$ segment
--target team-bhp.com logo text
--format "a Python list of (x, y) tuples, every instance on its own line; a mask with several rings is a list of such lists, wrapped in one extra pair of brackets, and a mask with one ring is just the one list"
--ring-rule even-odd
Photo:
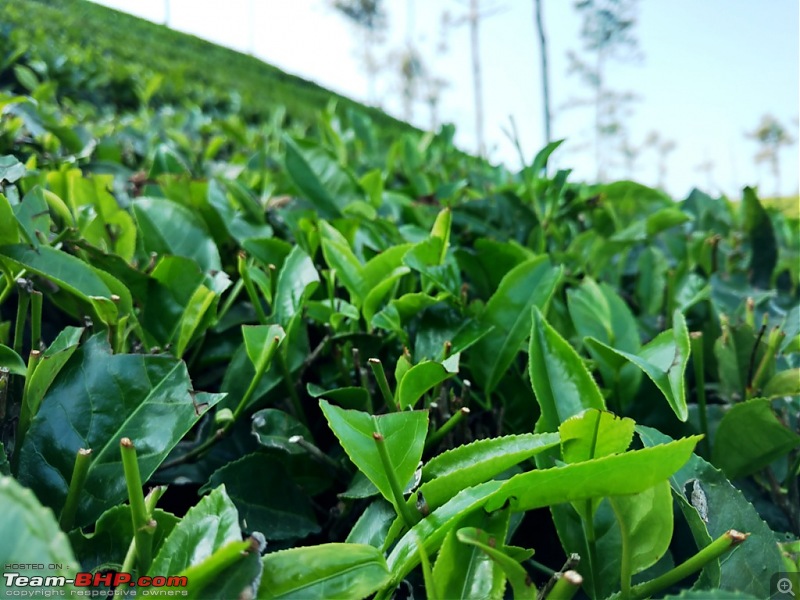
[[(188, 581), (186, 576), (144, 576), (136, 577), (129, 573), (121, 572), (108, 572), (102, 573), (80, 572), (72, 578), (49, 575), (45, 576), (33, 575), (23, 575), (15, 570), (36, 567), (41, 565), (20, 565), (12, 564), (5, 567), (14, 569), (3, 573), (6, 588), (34, 588), (63, 588), (69, 585), (78, 588), (112, 587), (117, 588), (139, 588), (137, 595), (171, 596), (186, 595), (186, 589)], [(79, 589), (74, 591), (79, 593), (71, 595), (83, 595)]]

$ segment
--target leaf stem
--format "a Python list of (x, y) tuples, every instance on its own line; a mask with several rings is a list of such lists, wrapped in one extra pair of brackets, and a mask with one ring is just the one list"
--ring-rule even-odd
[(701, 569), (710, 562), (717, 559), (728, 551), (746, 540), (749, 535), (735, 530), (729, 530), (684, 562), (658, 577), (645, 583), (634, 586), (631, 591), (631, 599), (640, 600), (650, 597), (682, 580)]
[(41, 292), (35, 289), (31, 294), (31, 348), (35, 349), (39, 349), (39, 345), (41, 340), (41, 330), (42, 308), (43, 296)]
[(306, 417), (305, 413), (289, 368), (285, 358), (282, 352), (278, 350), (277, 355), (278, 366), (284, 379), (284, 382), (288, 390), (294, 413), (296, 417), (304, 425), (308, 428), (309, 423)]
[(17, 296), (18, 300), (16, 317), (13, 342), (13, 349), (17, 354), (21, 354), (22, 350), (24, 334), (24, 328), (27, 318), (28, 308), (30, 300), (30, 294), (26, 284), (26, 279), (21, 278), (17, 280), (18, 294)]
[(60, 525), (63, 531), (72, 531), (74, 520), (77, 511), (79, 498), (83, 489), (91, 462), (92, 449), (88, 449), (80, 448), (77, 452), (72, 475), (66, 500), (61, 512), (60, 519)]
[(570, 600), (578, 591), (583, 583), (583, 577), (577, 572), (572, 569), (556, 575), (555, 583), (545, 598), (555, 600)]
[(470, 413), (470, 409), (466, 407), (463, 407), (453, 415), (438, 429), (429, 436), (425, 443), (425, 451), (428, 451), (435, 447), (450, 431)]
[(353, 347), (352, 352), (354, 368), (355, 373), (358, 375), (360, 385), (367, 392), (367, 412), (370, 414), (374, 414), (373, 400), (366, 369), (362, 365), (360, 359), (360, 352), (357, 347)]
[(151, 520), (146, 508), (138, 462), (135, 446), (129, 438), (121, 438), (120, 443), (120, 448), (124, 473), (128, 491), (136, 550), (137, 565), (140, 573), (146, 573), (152, 561), (152, 545), (155, 522)]
[(369, 358), (368, 361), (375, 377), (377, 383), (385, 402), (387, 409), (391, 412), (398, 410), (395, 404), (382, 363), (378, 358)]
[(243, 413), (255, 392), (260, 381), (271, 364), (271, 360), (275, 353), (280, 341), (280, 337), (276, 336), (271, 341), (270, 346), (265, 354), (263, 359), (259, 364), (255, 365), (256, 370), (245, 393), (236, 408), (233, 414), (233, 419), (225, 426), (224, 431), (227, 432), (233, 424)]
[(395, 509), (398, 514), (404, 521), (409, 528), (413, 527), (416, 521), (409, 507), (405, 501), (404, 496), (386, 448), (384, 436), (377, 432), (373, 432), (373, 439), (375, 440), (381, 462), (390, 484), (394, 499)]
[(37, 350), (31, 350), (28, 361), (20, 408), (19, 419), (17, 426), (14, 459), (15, 465), (19, 455), (18, 449), (20, 449), (26, 433), (31, 421), (38, 410), (40, 399), (36, 399), (36, 405), (32, 407), (29, 395), (31, 381), (41, 358), (41, 352)]
[(696, 393), (699, 412), (700, 429), (703, 436), (701, 443), (703, 449), (703, 453), (706, 457), (710, 457), (710, 443), (707, 416), (706, 401), (703, 334), (699, 331), (690, 333), (691, 349), (691, 353), (695, 378)]
[(251, 537), (243, 541), (232, 541), (219, 549), (200, 563), (190, 566), (180, 573), (180, 576), (186, 577), (188, 584), (186, 589), (189, 596), (193, 597), (218, 578), (229, 567), (244, 559), (249, 553), (258, 552), (259, 545), (258, 541)]
[(597, 597), (597, 580), (600, 574), (595, 570), (597, 565), (596, 550), (596, 537), (593, 520), (592, 509), (592, 499), (585, 501), (585, 512), (586, 518), (582, 518), (583, 531), (587, 546), (587, 558), (589, 570), (592, 575), (592, 579), (591, 586), (592, 588), (590, 596)]
[(265, 313), (260, 299), (257, 294), (256, 290), (249, 273), (245, 255), (242, 251), (238, 255), (237, 265), (240, 276), (246, 290), (249, 298), (256, 312), (258, 319), (261, 324), (267, 324), (267, 317)]

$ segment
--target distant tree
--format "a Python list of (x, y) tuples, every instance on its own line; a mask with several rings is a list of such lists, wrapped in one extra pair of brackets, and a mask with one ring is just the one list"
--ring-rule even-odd
[(419, 95), (427, 71), (420, 54), (413, 45), (407, 45), (405, 49), (397, 55), (401, 84), (401, 92), (403, 104), (403, 118), (407, 121), (411, 121), (413, 117), (413, 110), (415, 102)]
[(485, 156), (486, 150), (484, 135), (484, 120), (483, 97), (482, 78), (479, 41), (479, 26), (481, 21), (504, 9), (499, 6), (492, 6), (485, 10), (481, 9), (480, 0), (469, 0), (469, 8), (467, 13), (460, 17), (454, 18), (448, 13), (444, 14), (443, 27), (447, 30), (465, 23), (469, 24), (475, 111), (475, 129), (477, 144), (477, 151), (480, 156)]
[(370, 102), (376, 102), (376, 80), (381, 66), (377, 56), (377, 47), (384, 39), (385, 33), (388, 27), (388, 20), (383, 0), (329, 0), (332, 6), (363, 32), (365, 42), (361, 45), (362, 59), (367, 76), (368, 84), (368, 96)]
[[(591, 103), (594, 108), (594, 141), (598, 180), (604, 181), (606, 165), (604, 147), (611, 140), (625, 138), (621, 118), (635, 98), (634, 94), (614, 92), (607, 87), (606, 68), (608, 60), (630, 60), (639, 56), (637, 39), (632, 32), (636, 23), (636, 12), (637, 0), (576, 0), (574, 6), (583, 18), (581, 36), (585, 52), (593, 56), (593, 60), (584, 60), (571, 50), (568, 54), (570, 61), (570, 72), (576, 72), (592, 91)], [(572, 103), (573, 106), (589, 103)]]
[(700, 163), (695, 166), (696, 171), (705, 173), (707, 180), (706, 184), (708, 193), (711, 193), (711, 190), (715, 188), (714, 179), (713, 173), (715, 168), (715, 162), (709, 158), (706, 158)]
[(779, 154), (783, 147), (791, 146), (795, 141), (784, 126), (773, 115), (767, 114), (761, 117), (761, 122), (753, 131), (746, 133), (747, 137), (755, 140), (759, 145), (759, 149), (755, 156), (756, 163), (765, 162), (769, 164), (776, 182), (776, 195), (780, 195), (781, 190)]
[(534, 0), (534, 15), (539, 43), (541, 68), (542, 90), (545, 134), (546, 142), (548, 145), (552, 140), (552, 119), (550, 105), (550, 98), (549, 75), (547, 46), (546, 37), (542, 13), (542, 0)]
[(675, 150), (676, 144), (673, 140), (662, 138), (658, 131), (652, 130), (644, 140), (644, 147), (652, 148), (656, 153), (658, 157), (658, 166), (657, 187), (662, 189), (666, 186), (667, 158), (670, 153)]

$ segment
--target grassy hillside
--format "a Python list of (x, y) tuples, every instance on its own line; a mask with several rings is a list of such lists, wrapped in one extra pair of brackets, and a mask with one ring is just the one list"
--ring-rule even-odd
[[(70, 65), (59, 64), (58, 57), (66, 48), (70, 48), (70, 62), (82, 59), (98, 77), (106, 79), (116, 104), (136, 103), (137, 95), (150, 93), (154, 102), (192, 101), (206, 107), (222, 103), (239, 104), (246, 119), (263, 119), (277, 106), (286, 106), (291, 117), (309, 121), (334, 98), (342, 107), (357, 107), (383, 129), (391, 131), (408, 131), (410, 126), (379, 111), (338, 95), (302, 78), (292, 75), (252, 57), (136, 17), (82, 0), (0, 0), (3, 17), (0, 27), (0, 43), (4, 54), (0, 66), (7, 64), (16, 45), (52, 55), (53, 60), (42, 66), (68, 73)], [(59, 93), (72, 98), (81, 98), (81, 81), (59, 81)], [(125, 89), (134, 73), (149, 84), (143, 89)], [(58, 80), (58, 73), (49, 72), (48, 77)], [(93, 91), (93, 99), (102, 98)]]

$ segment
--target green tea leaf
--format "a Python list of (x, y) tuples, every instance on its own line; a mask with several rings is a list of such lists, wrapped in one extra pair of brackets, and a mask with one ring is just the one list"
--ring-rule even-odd
[(446, 366), (441, 363), (433, 361), (426, 361), (413, 366), (404, 374), (397, 387), (396, 398), (396, 404), (403, 410), (414, 406), (425, 393), (449, 378), (453, 377), (455, 373), (448, 370)]
[(528, 337), (532, 306), (545, 310), (562, 274), (562, 269), (552, 267), (546, 256), (540, 256), (518, 265), (506, 274), (497, 290), (487, 303), (483, 320), (495, 328), (477, 343), (472, 354), (478, 359), (473, 362), (472, 368), (476, 378), (488, 393), (494, 390), (502, 377), (519, 352), (524, 341)]
[(299, 436), (307, 440), (311, 440), (312, 436), (306, 427), (294, 417), (281, 410), (273, 409), (265, 409), (257, 412), (252, 416), (252, 432), (256, 437), (261, 445), (267, 448), (278, 449), (291, 454), (301, 454), (305, 452), (299, 445), (290, 441), (292, 437)]
[(304, 302), (313, 292), (319, 283), (320, 279), (311, 259), (299, 246), (295, 246), (286, 258), (278, 278), (274, 302), (274, 308), (275, 320), (284, 327), (288, 327), (291, 318), (301, 310)]
[(10, 373), (18, 375), (25, 376), (27, 371), (27, 367), (25, 361), (10, 347), (0, 344), (0, 367), (6, 368)]
[(420, 492), (431, 509), (437, 508), (463, 489), (491, 479), (515, 465), (557, 445), (560, 437), (556, 433), (511, 435), (480, 440), (444, 452), (431, 459), (423, 466), (422, 473), (423, 484), (420, 488)]
[(259, 531), (269, 540), (299, 539), (320, 531), (308, 498), (294, 482), (286, 469), (279, 460), (259, 453), (251, 453), (218, 469), (201, 489), (200, 493), (216, 488), (225, 490), (237, 509), (247, 531)]
[(743, 189), (742, 200), (742, 212), (744, 227), (749, 236), (751, 252), (751, 257), (748, 270), (750, 274), (750, 282), (755, 286), (761, 288), (769, 288), (773, 272), (778, 261), (778, 246), (773, 225), (766, 211), (759, 200), (753, 188), (748, 186)]
[(286, 334), (280, 325), (242, 325), (242, 333), (248, 357), (255, 368), (257, 372), (262, 371), (267, 368), (278, 347), (285, 338)]
[(622, 534), (622, 553), (623, 577), (630, 577), (654, 565), (668, 550), (673, 532), (673, 520), (672, 499), (669, 482), (665, 480), (644, 491), (637, 494), (609, 498)]
[(568, 343), (545, 319), (536, 306), (533, 310), (529, 357), (529, 370), (532, 386), (541, 410), (540, 416), (535, 429), (538, 433), (555, 432), (564, 421), (588, 408), (605, 410), (605, 403), (596, 384), (578, 354)]
[(402, 485), (412, 478), (421, 458), (428, 425), (428, 411), (416, 411), (373, 416), (364, 412), (341, 409), (321, 399), (320, 406), (331, 428), (350, 459), (372, 482), (386, 499), (394, 505), (394, 499), (388, 477), (381, 461), (373, 434), (377, 433), (383, 436), (387, 451), (392, 461), (396, 478)]
[[(505, 552), (502, 546), (498, 547), (497, 538), (484, 529), (472, 527), (464, 527), (455, 532), (458, 540), (464, 544), (478, 548), (492, 560), (508, 579), (513, 589), (515, 600), (534, 600), (537, 596), (537, 590), (529, 575), (519, 562)], [(498, 597), (502, 597), (505, 586), (504, 581)]]
[(291, 549), (268, 554), (262, 560), (264, 570), (257, 595), (257, 599), (292, 599), (365, 598), (382, 588), (389, 582), (390, 576), (386, 561), (380, 550), (372, 546), (361, 544), (328, 543), (309, 547)]
[(229, 542), (241, 541), (238, 511), (222, 486), (212, 491), (193, 506), (172, 530), (153, 559), (148, 575), (173, 575), (201, 562)]
[(186, 207), (165, 198), (157, 198), (139, 197), (133, 204), (133, 213), (139, 228), (139, 232), (144, 251), (149, 254), (182, 256), (191, 259), (197, 263), (203, 272), (216, 271), (221, 270), (221, 261), (219, 251), (202, 219)]
[[(36, 565), (59, 565), (55, 568), (48, 568), (46, 575), (73, 578), (80, 568), (66, 535), (61, 531), (51, 510), (42, 506), (32, 492), (21, 485), (13, 478), (8, 476), (0, 476), (0, 502), (3, 508), (0, 518), (0, 527), (7, 541), (0, 545), (0, 558), (4, 565), (11, 564), (18, 565), (12, 570), (23, 576), (33, 577), (45, 575)], [(0, 593), (10, 596), (19, 594), (24, 587), (8, 586), (6, 578), (0, 581)], [(55, 588), (41, 586), (37, 586), (39, 590)]]
[(632, 440), (636, 422), (629, 418), (620, 418), (611, 413), (594, 409), (588, 409), (578, 415), (569, 418), (560, 425), (558, 430), (561, 442), (562, 457), (565, 462), (569, 464), (621, 453), (627, 450)]
[(323, 218), (331, 219), (342, 216), (340, 195), (347, 187), (346, 181), (335, 161), (321, 150), (306, 144), (299, 144), (288, 136), (284, 135), (282, 139), (286, 148), (285, 166), (288, 173), (296, 185), (320, 213)]
[(685, 319), (680, 311), (676, 310), (673, 315), (673, 329), (664, 331), (642, 348), (637, 355), (614, 348), (593, 338), (585, 339), (588, 345), (608, 360), (614, 360), (614, 354), (626, 359), (641, 369), (662, 392), (676, 415), (682, 422), (688, 419), (688, 410), (686, 402), (686, 388), (684, 376), (690, 353), (690, 342)]
[(541, 469), (516, 475), (504, 483), (486, 505), (486, 509), (491, 511), (510, 501), (511, 511), (524, 511), (560, 503), (596, 498), (639, 493), (668, 478), (684, 465), (701, 436), (692, 436), (649, 448), (604, 457), (555, 468)]
[(142, 480), (146, 481), (174, 447), (200, 418), (199, 405), (214, 406), (221, 398), (221, 394), (191, 394), (192, 385), (184, 364), (170, 357), (136, 354), (112, 355), (102, 333), (91, 338), (74, 352), (47, 390), (19, 451), (19, 481), (30, 487), (55, 510), (60, 512), (66, 497), (76, 453), (79, 448), (93, 449), (93, 455), (75, 519), (76, 525), (82, 526), (95, 521), (105, 510), (128, 496), (125, 481), (120, 475), (119, 439), (129, 437), (137, 447)]
[[(669, 478), (673, 492), (690, 498), (694, 482), (699, 485), (706, 506), (705, 523), (708, 535), (714, 540), (730, 529), (750, 534), (746, 542), (720, 561), (721, 569), (720, 588), (727, 591), (741, 591), (763, 599), (770, 596), (770, 575), (782, 570), (782, 561), (773, 533), (748, 500), (716, 469), (697, 455), (692, 455), (688, 461)], [(645, 446), (655, 448), (655, 444), (670, 443), (671, 438), (649, 427), (637, 426), (637, 433)]]
[[(82, 568), (86, 570), (108, 567), (121, 570), (129, 545), (134, 536), (130, 504), (116, 505), (103, 513), (97, 521), (91, 533), (85, 534), (78, 528), (68, 535)], [(164, 541), (180, 520), (174, 514), (156, 508), (151, 515), (157, 524), (153, 537), (153, 552), (157, 553)]]
[(729, 479), (735, 479), (755, 473), (796, 448), (800, 447), (800, 436), (780, 422), (772, 409), (770, 401), (764, 398), (759, 398), (734, 405), (725, 413), (714, 436), (713, 461), (715, 465), (722, 469)]
[[(506, 586), (503, 571), (482, 549), (471, 544), (465, 543), (461, 536), (456, 536), (456, 529), (452, 528), (446, 537), (438, 554), (433, 571), (437, 598), (457, 599), (486, 598), (502, 598)], [(465, 527), (480, 532), (493, 540), (497, 546), (503, 546), (507, 535), (509, 524), (509, 512), (505, 510), (491, 514), (480, 511), (476, 511), (464, 517), (458, 525), (458, 533), (463, 532)]]

